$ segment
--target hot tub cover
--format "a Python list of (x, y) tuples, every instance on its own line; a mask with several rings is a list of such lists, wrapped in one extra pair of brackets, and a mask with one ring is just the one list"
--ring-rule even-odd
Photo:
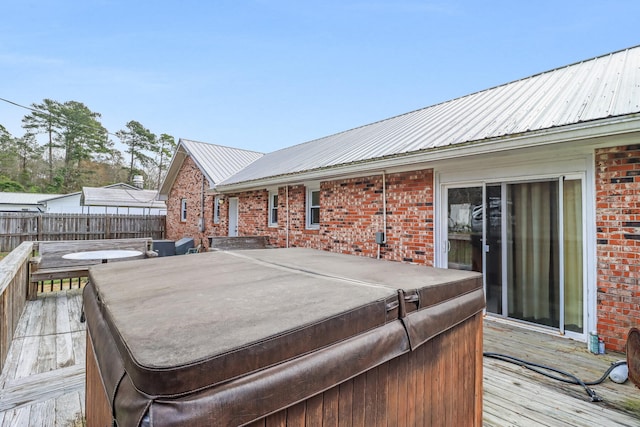
[(119, 425), (138, 425), (145, 413), (149, 413), (152, 425), (242, 425), (314, 395), (411, 350), (438, 334), (469, 318), (484, 308), (481, 276), (475, 273), (437, 269), (306, 249), (296, 248), (219, 252), (98, 265), (90, 269), (90, 282), (83, 294), (88, 327), (107, 396)]

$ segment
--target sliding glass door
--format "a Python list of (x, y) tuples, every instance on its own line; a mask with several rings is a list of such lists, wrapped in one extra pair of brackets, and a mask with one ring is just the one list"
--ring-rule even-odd
[(485, 262), (485, 272), (484, 276), (486, 293), (487, 309), (489, 312), (501, 315), (503, 314), (503, 300), (504, 294), (502, 277), (503, 273), (502, 269), (503, 263), (502, 208), (503, 204), (502, 195), (502, 185), (486, 185), (485, 210), (486, 215), (485, 226), (486, 241)]
[(483, 273), (488, 312), (565, 331), (584, 333), (584, 313), (582, 180), (558, 179), (527, 182), (499, 183), (446, 189), (447, 221), (446, 251), (448, 268), (470, 270)]
[(559, 328), (560, 317), (559, 238), (557, 181), (510, 184), (508, 190), (509, 221), (507, 229), (508, 253), (507, 279), (508, 287), (508, 317), (515, 318), (552, 327)]
[(483, 272), (482, 239), (483, 227), (482, 220), (483, 198), (483, 186), (474, 187), (454, 188), (448, 189), (448, 240), (447, 245), (448, 257), (447, 264), (449, 268), (479, 272)]
[(562, 260), (562, 275), (563, 279), (562, 298), (564, 302), (563, 318), (564, 330), (577, 333), (584, 333), (584, 305), (585, 298), (584, 287), (584, 273), (583, 262), (584, 256), (583, 247), (584, 243), (583, 236), (583, 212), (582, 181), (578, 179), (565, 179), (561, 187), (562, 191), (562, 241), (563, 245)]

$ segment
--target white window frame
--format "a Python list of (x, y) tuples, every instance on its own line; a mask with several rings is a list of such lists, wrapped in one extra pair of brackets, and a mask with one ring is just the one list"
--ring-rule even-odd
[(213, 223), (215, 224), (219, 224), (220, 222), (220, 213), (222, 201), (222, 197), (218, 195), (214, 197), (213, 216)]
[(187, 220), (187, 200), (186, 198), (182, 198), (181, 200), (180, 221), (182, 222), (186, 222)]
[[(278, 227), (278, 190), (269, 190), (268, 211), (268, 227)], [(274, 213), (277, 220), (273, 221)]]
[[(319, 219), (320, 215), (320, 204), (316, 205), (312, 205), (312, 193), (316, 192), (320, 193), (320, 184), (307, 186), (306, 201), (306, 228), (309, 229), (315, 230), (319, 229), (320, 225)], [(318, 223), (311, 223), (312, 214), (311, 216), (312, 209), (318, 209)], [(320, 194), (318, 194), (318, 198), (320, 199)]]

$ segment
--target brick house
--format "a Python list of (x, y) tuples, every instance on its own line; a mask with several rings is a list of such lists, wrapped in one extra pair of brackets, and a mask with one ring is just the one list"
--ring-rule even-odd
[(166, 226), (166, 235), (168, 239), (178, 240), (183, 237), (193, 237), (197, 245), (201, 243), (206, 248), (211, 225), (216, 227), (227, 223), (227, 216), (222, 214), (223, 203), (216, 203), (217, 210), (214, 210), (214, 201), (219, 202), (223, 199), (216, 195), (214, 189), (216, 184), (231, 176), (263, 155), (256, 152), (183, 139), (180, 139), (160, 191), (160, 200), (165, 200), (167, 205)]
[[(213, 185), (202, 184), (202, 160), (196, 152), (173, 165), (175, 178), (160, 191), (168, 196), (168, 236), (176, 239), (192, 231), (199, 236), (265, 235), (277, 247), (302, 246), (343, 253), (441, 267), (473, 270), (483, 272), (488, 314), (585, 341), (590, 330), (596, 329), (611, 349), (622, 350), (630, 327), (639, 325), (640, 315), (640, 52), (638, 46), (557, 69), (392, 118), (260, 156)], [(180, 216), (180, 201), (185, 193), (201, 195), (200, 188), (208, 188), (203, 198), (203, 232), (173, 224)]]

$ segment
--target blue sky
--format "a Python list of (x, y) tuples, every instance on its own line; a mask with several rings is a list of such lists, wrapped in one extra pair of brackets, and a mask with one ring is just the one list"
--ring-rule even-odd
[[(0, 8), (0, 97), (26, 106), (46, 99), (81, 102), (102, 115), (102, 124), (112, 133), (124, 128), (127, 122), (135, 119), (155, 133), (267, 152), (349, 129), (593, 57), (640, 44), (640, 1), (473, 1), (241, 0), (229, 1), (177, 0), (173, 1), (97, 0), (5, 0)], [(0, 123), (15, 136), (22, 136), (21, 119), (28, 111), (0, 101)]]

